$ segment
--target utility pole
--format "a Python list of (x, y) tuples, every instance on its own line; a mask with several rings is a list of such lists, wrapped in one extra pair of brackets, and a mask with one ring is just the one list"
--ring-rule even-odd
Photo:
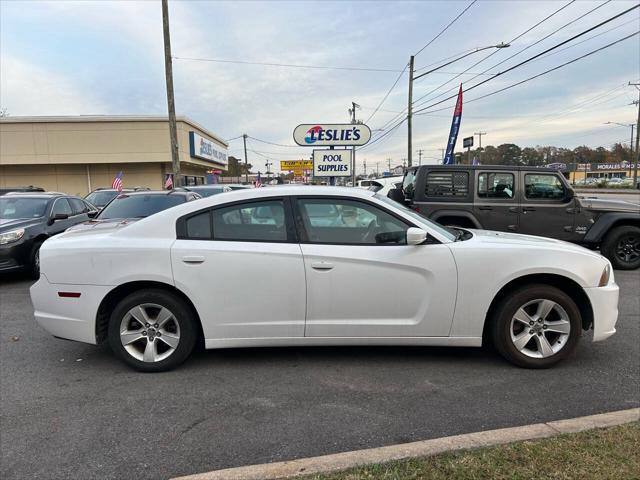
[(442, 163), (444, 162), (445, 154), (445, 149), (443, 148), (441, 148), (442, 155), (441, 160), (442, 158)]
[(363, 162), (364, 170), (364, 175), (366, 178), (367, 174), (367, 171), (366, 158)]
[(390, 175), (391, 173), (391, 160), (393, 159), (389, 158), (387, 159), (388, 165), (388, 171)]
[(635, 152), (636, 156), (634, 164), (633, 185), (634, 189), (637, 185), (638, 179), (638, 162), (640, 159), (640, 138), (639, 140), (640, 132), (640, 83), (633, 83), (629, 82), (629, 85), (635, 86), (639, 90), (638, 97), (637, 105), (638, 109), (638, 113), (636, 127), (636, 135)]
[(408, 123), (408, 166), (411, 167), (412, 163), (412, 111), (413, 97), (414, 63), (414, 58), (413, 54), (410, 58), (409, 67), (409, 76), (408, 99), (407, 121)]
[(419, 149), (418, 151), (417, 149), (417, 152), (419, 156), (419, 165), (421, 165), (421, 160), (423, 152), (423, 149)]
[[(355, 144), (352, 148), (352, 184), (355, 188), (356, 184), (356, 149)], [(351, 115), (351, 124), (357, 124), (358, 122), (356, 119), (356, 108), (360, 108), (359, 105), (352, 101), (352, 108), (348, 110)]]
[(376, 162), (376, 177), (379, 177), (379, 162)]
[(479, 132), (475, 132), (474, 135), (478, 135), (479, 139), (479, 157), (478, 161), (481, 165), (482, 161), (482, 136), (487, 134), (486, 133), (481, 131)]
[(163, 27), (165, 64), (165, 71), (166, 87), (168, 107), (168, 115), (170, 139), (170, 146), (172, 162), (173, 180), (174, 188), (182, 186), (180, 169), (175, 109), (174, 89), (173, 85), (172, 64), (169, 23), (168, 0), (162, 0), (161, 7), (162, 7)]
[(246, 144), (247, 134), (243, 134), (244, 153), (245, 167), (245, 183), (249, 184), (248, 183), (248, 168), (247, 155), (247, 151)]

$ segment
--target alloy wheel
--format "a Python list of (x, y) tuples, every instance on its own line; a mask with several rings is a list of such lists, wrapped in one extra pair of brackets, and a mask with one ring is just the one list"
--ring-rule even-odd
[(123, 317), (120, 326), (120, 341), (127, 352), (137, 360), (150, 363), (157, 362), (164, 360), (174, 353), (180, 341), (180, 326), (174, 314), (167, 308), (157, 304), (145, 303), (131, 308)]
[(616, 247), (616, 255), (620, 260), (624, 262), (629, 263), (636, 261), (640, 256), (640, 237), (636, 235), (624, 235), (619, 241)]
[(532, 358), (545, 358), (556, 354), (563, 348), (569, 339), (571, 326), (568, 314), (562, 306), (550, 299), (535, 299), (521, 306), (513, 316), (510, 325), (510, 336), (514, 346), (521, 353)]

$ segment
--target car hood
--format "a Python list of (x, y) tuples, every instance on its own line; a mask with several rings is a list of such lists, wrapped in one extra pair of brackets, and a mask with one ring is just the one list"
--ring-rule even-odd
[(4, 232), (18, 228), (26, 228), (37, 224), (42, 222), (42, 218), (24, 218), (22, 219), (0, 219), (0, 232)]
[(579, 201), (582, 207), (589, 210), (596, 211), (619, 212), (627, 212), (640, 213), (640, 205), (636, 203), (628, 202), (630, 201), (606, 199), (591, 197), (580, 197)]
[(66, 230), (65, 233), (71, 233), (75, 234), (83, 232), (88, 233), (107, 233), (112, 231), (116, 231), (140, 220), (139, 218), (132, 218), (128, 219), (112, 219), (104, 220), (94, 219), (71, 227)]
[(487, 244), (500, 245), (516, 247), (531, 247), (560, 249), (566, 252), (573, 252), (595, 257), (600, 258), (600, 254), (575, 244), (551, 238), (537, 236), (496, 231), (467, 229), (469, 231), (473, 233), (473, 238), (466, 241), (456, 242), (454, 245), (458, 243), (463, 244), (467, 242), (471, 242), (477, 244)]

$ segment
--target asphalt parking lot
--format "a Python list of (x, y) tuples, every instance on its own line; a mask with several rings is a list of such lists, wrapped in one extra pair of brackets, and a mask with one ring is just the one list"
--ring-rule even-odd
[(29, 280), (0, 279), (0, 327), (1, 477), (5, 479), (50, 478), (162, 478), (228, 467), (357, 449), (630, 408), (640, 406), (640, 272), (615, 272), (622, 291), (617, 334), (604, 343), (592, 344), (586, 333), (574, 357), (554, 369), (543, 371), (524, 370), (512, 366), (485, 349), (403, 348), (318, 348), (243, 349), (201, 352), (172, 373), (142, 374), (131, 371), (112, 356), (106, 346), (92, 346), (52, 338), (34, 323), (28, 292)]

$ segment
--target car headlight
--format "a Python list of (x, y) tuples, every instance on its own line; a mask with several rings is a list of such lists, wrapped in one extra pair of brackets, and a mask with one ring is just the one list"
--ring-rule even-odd
[(604, 269), (602, 273), (600, 278), (599, 285), (597, 286), (602, 287), (608, 285), (611, 275), (611, 268), (609, 264), (607, 264)]
[(22, 228), (2, 233), (0, 233), (0, 245), (11, 243), (20, 240), (24, 235), (26, 229)]

